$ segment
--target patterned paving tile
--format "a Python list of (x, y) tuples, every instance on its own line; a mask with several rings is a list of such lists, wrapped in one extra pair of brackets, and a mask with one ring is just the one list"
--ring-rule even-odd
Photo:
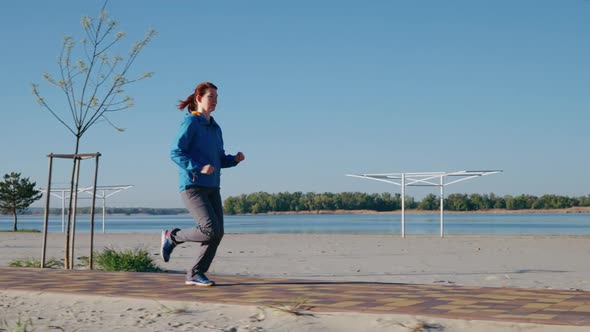
[(0, 289), (102, 295), (107, 296), (158, 299), (172, 299), (180, 301), (210, 302), (261, 306), (294, 303), (304, 300), (310, 311), (340, 311), (374, 313), (409, 314), (458, 319), (471, 319), (565, 325), (590, 326), (590, 292), (578, 291), (455, 286), (403, 284), (375, 282), (337, 282), (293, 279), (255, 278), (236, 276), (212, 276), (217, 283), (216, 287), (204, 288), (184, 285), (184, 275), (164, 273), (138, 273), (22, 268), (0, 268)]

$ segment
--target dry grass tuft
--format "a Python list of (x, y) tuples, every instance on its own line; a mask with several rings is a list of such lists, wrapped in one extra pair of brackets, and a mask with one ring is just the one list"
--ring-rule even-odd
[(444, 331), (445, 327), (443, 325), (436, 323), (432, 324), (420, 320), (414, 324), (410, 325), (408, 325), (401, 323), (398, 322), (395, 324), (403, 327), (407, 329), (411, 332), (427, 332), (440, 331)]
[(272, 304), (267, 307), (273, 309), (283, 312), (297, 316), (310, 316), (315, 317), (315, 315), (309, 312), (307, 312), (313, 308), (313, 306), (305, 305), (308, 300), (303, 298), (299, 298), (294, 301), (290, 303), (286, 304)]
[(190, 312), (186, 305), (182, 305), (181, 307), (169, 307), (163, 304), (159, 303), (160, 307), (164, 310), (165, 313), (170, 314), (185, 314)]

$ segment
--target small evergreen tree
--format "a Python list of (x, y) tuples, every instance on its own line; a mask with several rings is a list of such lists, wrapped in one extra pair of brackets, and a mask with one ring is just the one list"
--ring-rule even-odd
[(31, 205), (35, 201), (42, 197), (42, 193), (35, 189), (36, 183), (34, 182), (30, 182), (29, 178), (20, 178), (21, 174), (19, 173), (12, 172), (9, 174), (4, 174), (4, 181), (0, 182), (0, 212), (7, 214), (12, 214), (14, 218), (13, 231), (17, 232), (17, 215)]

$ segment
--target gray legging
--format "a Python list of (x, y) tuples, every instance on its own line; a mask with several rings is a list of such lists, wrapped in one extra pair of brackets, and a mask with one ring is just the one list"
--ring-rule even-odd
[(194, 278), (196, 274), (207, 272), (215, 256), (217, 249), (224, 234), (223, 208), (219, 188), (198, 187), (194, 187), (181, 192), (181, 197), (190, 213), (197, 223), (197, 227), (188, 229), (178, 229), (172, 232), (173, 241), (177, 244), (184, 242), (197, 242), (201, 243), (198, 256), (193, 266), (187, 270), (186, 280)]

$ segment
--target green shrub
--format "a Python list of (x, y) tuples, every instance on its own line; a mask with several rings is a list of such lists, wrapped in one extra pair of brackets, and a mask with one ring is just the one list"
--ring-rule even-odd
[[(95, 253), (94, 262), (95, 268), (106, 271), (117, 271), (140, 272), (160, 272), (161, 270), (154, 261), (154, 260), (147, 250), (143, 249), (129, 249), (120, 251), (110, 248), (106, 248), (100, 253)], [(82, 265), (89, 266), (89, 258), (85, 256), (80, 258), (82, 261)]]

